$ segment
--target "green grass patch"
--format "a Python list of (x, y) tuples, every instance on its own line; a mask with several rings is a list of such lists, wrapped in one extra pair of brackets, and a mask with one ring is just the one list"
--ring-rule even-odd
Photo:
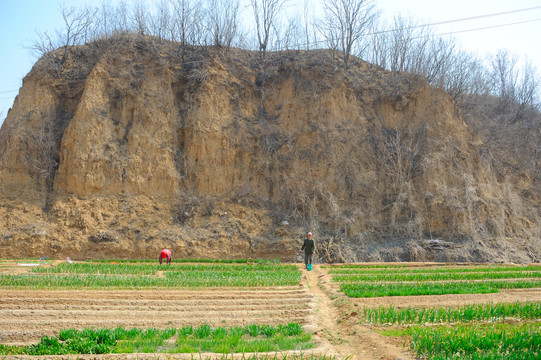
[(474, 304), (445, 308), (441, 307), (423, 308), (414, 308), (410, 307), (398, 309), (391, 306), (387, 307), (381, 307), (377, 309), (369, 308), (365, 308), (363, 314), (364, 322), (375, 325), (410, 325), (432, 323), (452, 323), (476, 321), (499, 321), (508, 318), (513, 318), (516, 320), (522, 320), (541, 319), (541, 302), (516, 302), (514, 303), (502, 303)]
[[(265, 264), (279, 264), (282, 262), (278, 259), (208, 259), (210, 258), (192, 259), (183, 258), (181, 259), (172, 259), (172, 264), (179, 263), (201, 263), (236, 264), (244, 264), (248, 263)], [(94, 259), (92, 260), (86, 260), (87, 262), (92, 263), (155, 263), (158, 261), (155, 259)]]
[(349, 264), (346, 264), (342, 265), (336, 265), (330, 266), (326, 265), (322, 265), (321, 268), (325, 268), (332, 269), (328, 271), (330, 272), (341, 269), (389, 269), (406, 268), (406, 265), (361, 265)]
[(398, 282), (407, 281), (405, 282), (440, 281), (447, 281), (458, 280), (462, 281), (471, 280), (483, 280), (508, 279), (541, 278), (541, 269), (538, 271), (511, 271), (489, 272), (466, 272), (464, 273), (450, 272), (412, 273), (376, 273), (354, 274), (335, 274), (332, 278), (334, 282), (342, 282), (379, 281)]
[(382, 274), (425, 273), (462, 273), (483, 272), (487, 273), (502, 272), (518, 272), (541, 271), (541, 266), (539, 265), (518, 266), (514, 265), (495, 265), (473, 266), (467, 266), (455, 267), (443, 266), (423, 267), (415, 268), (403, 266), (355, 266), (343, 265), (345, 266), (332, 267), (328, 270), (329, 274)]
[(495, 293), (502, 289), (533, 288), (541, 287), (541, 281), (536, 280), (534, 281), (494, 281), (472, 282), (433, 282), (411, 283), (374, 283), (370, 282), (352, 283), (340, 283), (340, 290), (350, 297), (371, 297), (394, 296), (436, 295), (453, 294), (472, 294)]
[[(0, 286), (14, 288), (50, 289), (65, 288), (81, 289), (85, 288), (98, 289), (110, 288), (127, 289), (152, 288), (190, 288), (213, 287), (240, 287), (293, 286), (299, 284), (301, 275), (296, 266), (270, 263), (246, 264), (175, 264), (170, 266), (151, 264), (134, 264), (124, 263), (120, 264), (90, 263), (63, 263), (56, 266), (35, 268), (30, 273), (14, 275), (0, 274)], [(155, 276), (159, 270), (164, 276)]]
[(304, 332), (301, 325), (294, 323), (276, 326), (251, 324), (244, 327), (220, 328), (213, 328), (206, 324), (196, 327), (189, 326), (178, 329), (167, 329), (163, 330), (153, 329), (125, 329), (121, 328), (109, 329), (62, 330), (57, 337), (43, 337), (39, 343), (27, 346), (0, 346), (0, 355), (50, 355), (83, 354), (128, 353), (199, 353), (203, 352), (226, 353), (271, 352), (311, 349), (314, 345), (311, 341), (311, 334)]
[[(365, 308), (361, 316), (364, 323), (379, 326), (378, 332), (388, 336), (407, 338), (418, 359), (513, 360), (526, 360), (541, 359), (541, 340), (540, 336), (541, 302), (492, 304), (474, 304), (445, 308), (441, 307), (419, 308), (410, 307), (397, 309), (393, 307)], [(481, 266), (441, 266), (416, 268), (391, 266), (383, 268), (370, 266), (352, 266), (332, 267), (328, 271), (346, 295), (352, 297), (370, 297), (459, 294), (494, 293), (502, 289), (541, 288), (541, 266), (524, 266), (485, 265)]]
[(508, 324), (501, 323), (497, 324), (486, 324), (449, 326), (422, 327), (412, 329), (411, 348), (418, 358), (438, 359), (485, 360), (532, 360), (541, 358), (541, 335), (539, 323)]
[(297, 266), (292, 265), (270, 264), (231, 264), (227, 265), (221, 264), (210, 264), (206, 265), (200, 264), (174, 264), (170, 266), (166, 265), (139, 263), (141, 264), (122, 263), (118, 264), (90, 263), (77, 263), (69, 264), (64, 262), (53, 267), (41, 267), (32, 269), (32, 273), (58, 273), (81, 274), (111, 274), (134, 275), (153, 275), (158, 271), (170, 273), (197, 272), (222, 272), (226, 271), (233, 272), (266, 272), (270, 271), (287, 272), (298, 272)]

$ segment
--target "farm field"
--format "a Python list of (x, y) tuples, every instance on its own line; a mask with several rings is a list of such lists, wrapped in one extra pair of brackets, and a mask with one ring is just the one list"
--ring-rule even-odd
[(325, 267), (327, 287), (335, 293), (343, 293), (348, 296), (348, 304), (343, 306), (341, 321), (359, 325), (395, 339), (402, 339), (402, 343), (410, 350), (410, 357), (421, 359), (541, 359), (541, 285), (539, 281), (541, 265), (521, 266), (499, 265), (434, 265), (410, 264), (406, 265), (342, 265)]
[[(504, 359), (534, 359), (540, 352), (541, 303), (540, 266), (408, 264), (367, 264), (332, 266), (316, 265), (310, 273), (301, 266), (266, 262), (247, 263), (181, 262), (159, 266), (152, 262), (79, 262), (51, 261), (45, 266), (17, 266), (31, 261), (0, 260), (0, 345), (34, 345), (44, 336), (54, 337), (67, 329), (138, 329), (167, 332), (177, 328), (167, 336), (178, 340), (183, 328), (204, 329), (225, 333), (230, 329), (255, 327), (277, 329), (288, 324), (301, 327), (309, 340), (288, 350), (276, 348), (281, 355), (322, 359), (374, 359), (469, 358), (467, 351), (444, 339), (458, 338), (467, 343), (471, 336), (494, 339), (491, 348), (498, 347)], [(444, 353), (432, 346), (434, 337), (440, 339)], [(173, 358), (190, 358), (188, 354), (170, 354), (161, 355)], [(138, 358), (153, 358), (154, 354), (137, 354)], [(486, 359), (497, 359), (498, 354), (488, 353)], [(173, 351), (162, 345), (157, 352)], [(473, 346), (476, 353), (487, 344)], [(145, 353), (144, 347), (135, 347), (137, 353)], [(508, 357), (516, 353), (522, 357)]]

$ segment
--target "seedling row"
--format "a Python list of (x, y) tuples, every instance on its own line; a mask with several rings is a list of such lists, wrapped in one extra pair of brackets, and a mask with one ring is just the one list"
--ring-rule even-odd
[(468, 322), (473, 321), (501, 321), (507, 319), (512, 319), (516, 321), (541, 319), (541, 302), (515, 302), (513, 303), (504, 303), (472, 304), (453, 307), (440, 307), (418, 308), (411, 307), (403, 308), (396, 308), (392, 306), (386, 307), (380, 307), (376, 309), (370, 308), (365, 308), (363, 312), (363, 322), (372, 325), (415, 325)]
[(293, 265), (259, 264), (248, 265), (246, 264), (180, 264), (164, 265), (141, 263), (116, 263), (116, 260), (114, 264), (108, 263), (63, 263), (50, 267), (39, 267), (31, 269), (33, 273), (59, 273), (82, 274), (112, 274), (135, 275), (154, 275), (158, 271), (169, 273), (196, 272), (279, 272), (283, 273), (288, 272), (298, 272), (298, 269)]
[(29, 274), (9, 275), (0, 275), (0, 287), (47, 289), (60, 289), (64, 288), (81, 289), (85, 288), (96, 289), (116, 288), (121, 289), (160, 288), (193, 288), (216, 287), (266, 287), (299, 285), (301, 274), (295, 266), (291, 265), (263, 264), (211, 264), (207, 265), (195, 264), (184, 264), (168, 266), (161, 266), (154, 264), (130, 264), (76, 263), (70, 264), (65, 263), (53, 266), (34, 268)]
[(537, 288), (541, 288), (541, 280), (534, 281), (495, 281), (473, 282), (432, 282), (410, 283), (375, 283), (371, 282), (349, 283), (344, 283), (340, 284), (340, 290), (350, 297), (373, 297), (396, 296), (442, 295), (449, 294), (479, 294), (496, 293), (503, 289), (514, 289)]
[(514, 265), (497, 265), (469, 266), (465, 265), (461, 266), (446, 266), (442, 265), (427, 267), (407, 267), (404, 265), (380, 265), (376, 266), (368, 265), (341, 265), (337, 266), (327, 267), (329, 274), (376, 274), (380, 273), (387, 274), (396, 274), (405, 273), (409, 274), (422, 273), (444, 273), (448, 274), (453, 273), (484, 273), (507, 272), (518, 272), (541, 271), (541, 265), (516, 266)]
[(199, 353), (203, 352), (224, 353), (268, 352), (275, 351), (303, 350), (312, 348), (311, 335), (305, 332), (300, 324), (294, 323), (276, 326), (268, 325), (250, 324), (243, 327), (218, 327), (214, 328), (207, 324), (196, 327), (188, 326), (177, 329), (173, 328), (165, 329), (126, 329), (122, 328), (110, 329), (89, 329), (81, 330), (69, 329), (60, 331), (58, 337), (43, 337), (39, 343), (27, 346), (12, 346), (0, 345), (0, 355), (50, 355), (83, 354), (130, 353)]
[(518, 279), (533, 278), (537, 279), (541, 278), (541, 269), (538, 271), (504, 271), (498, 272), (471, 272), (459, 273), (455, 272), (449, 273), (442, 272), (424, 273), (396, 273), (392, 274), (384, 273), (362, 274), (335, 274), (332, 279), (337, 282), (350, 282), (367, 281), (376, 282), (380, 281), (391, 282), (400, 282), (405, 281), (409, 282), (416, 281), (438, 281), (459, 280), (463, 281), (470, 280), (482, 280), (505, 279)]
[[(406, 337), (405, 341), (419, 359), (514, 360), (541, 359), (541, 301), (530, 302), (471, 304), (454, 307), (418, 307), (396, 308), (392, 306), (373, 308), (365, 307), (358, 320), (363, 324), (378, 327), (385, 335)], [(327, 269), (334, 282), (339, 284), (339, 290), (349, 297), (372, 297), (494, 293), (504, 289), (516, 289), (541, 288), (541, 266), (439, 266), (415, 268), (388, 265), (380, 266), (346, 265)]]
[(537, 321), (532, 323), (512, 324), (501, 323), (493, 324), (480, 324), (468, 325), (428, 327), (413, 328), (408, 331), (412, 334), (411, 348), (420, 359), (450, 359), (471, 360), (475, 359), (498, 360), (535, 360), (541, 358), (541, 333)]
[(414, 296), (423, 295), (472, 294), (495, 293), (502, 289), (513, 289), (536, 288), (541, 287), (541, 266), (526, 266), (522, 267), (508, 266), (447, 267), (443, 266), (421, 268), (390, 267), (388, 268), (360, 266), (355, 267), (347, 266), (329, 268), (333, 282), (337, 282), (341, 291), (350, 297)]

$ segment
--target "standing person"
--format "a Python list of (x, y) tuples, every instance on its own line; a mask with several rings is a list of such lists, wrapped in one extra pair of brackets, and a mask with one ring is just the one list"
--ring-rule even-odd
[(166, 258), (166, 263), (169, 264), (171, 263), (172, 259), (171, 251), (168, 249), (162, 249), (159, 256), (159, 263), (162, 264), (164, 258), (165, 260)]
[(304, 241), (304, 242), (300, 251), (304, 250), (305, 256), (305, 264), (308, 269), (308, 264), (312, 264), (312, 257), (316, 249), (314, 240), (312, 238), (312, 233), (308, 231), (307, 237)]

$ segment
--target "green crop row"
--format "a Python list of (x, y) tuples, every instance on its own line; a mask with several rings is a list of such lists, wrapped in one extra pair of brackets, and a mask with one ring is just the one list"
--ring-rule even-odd
[[(172, 264), (179, 263), (211, 263), (234, 264), (244, 264), (248, 263), (267, 264), (280, 264), (280, 259), (208, 259), (210, 258), (194, 259), (182, 258), (180, 259), (172, 259)], [(156, 263), (157, 260), (153, 258), (154, 259), (101, 259), (87, 260), (87, 262), (96, 263), (109, 263), (113, 262), (118, 263)]]
[(541, 358), (541, 331), (538, 323), (509, 324), (499, 323), (494, 324), (459, 325), (450, 327), (444, 326), (409, 328), (412, 334), (410, 347), (416, 354), (418, 358), (437, 360), (449, 359), (474, 360), (532, 360)]
[(296, 323), (275, 326), (251, 324), (244, 327), (219, 328), (213, 328), (206, 324), (196, 327), (188, 326), (178, 329), (167, 329), (163, 330), (151, 329), (92, 329), (78, 330), (70, 329), (60, 331), (58, 337), (45, 337), (37, 344), (26, 346), (12, 346), (0, 345), (0, 355), (48, 355), (81, 354), (132, 353), (193, 353), (208, 352), (223, 353), (246, 352), (263, 352), (307, 349), (312, 347), (311, 335), (303, 331), (302, 326)]
[(328, 274), (412, 274), (420, 273), (427, 274), (431, 274), (435, 273), (440, 274), (452, 274), (456, 273), (460, 274), (469, 273), (484, 273), (507, 272), (537, 272), (541, 271), (541, 266), (537, 265), (523, 266), (514, 266), (510, 265), (506, 266), (498, 265), (492, 266), (479, 266), (457, 267), (438, 266), (434, 267), (412, 268), (398, 267), (391, 267), (383, 269), (379, 268), (363, 267), (357, 267), (353, 268), (348, 266), (333, 267), (328, 270)]
[(383, 273), (367, 274), (360, 274), (334, 275), (332, 279), (335, 282), (339, 282), (380, 281), (434, 281), (457, 280), (477, 280), (500, 279), (538, 278), (541, 278), (541, 269), (540, 271), (508, 272), (502, 272), (458, 273), (452, 272), (454, 273), (439, 272), (435, 273), (414, 273), (406, 274), (402, 273), (394, 274)]
[(324, 265), (320, 266), (323, 268), (327, 268), (332, 269), (328, 272), (334, 271), (336, 269), (391, 269), (406, 268), (406, 265), (362, 265), (348, 264), (345, 264), (341, 265), (331, 265), (333, 266)]
[(410, 307), (399, 309), (392, 307), (381, 307), (377, 309), (369, 308), (365, 308), (363, 314), (366, 323), (377, 325), (408, 325), (433, 323), (453, 323), (475, 321), (500, 320), (511, 317), (518, 320), (541, 319), (541, 302), (529, 302), (525, 303), (515, 302), (516, 303), (482, 304), (473, 304), (461, 306), (445, 308), (441, 307), (423, 308), (414, 308)]
[(152, 275), (159, 271), (163, 271), (168, 273), (183, 272), (198, 272), (202, 271), (207, 272), (225, 272), (223, 271), (231, 272), (235, 271), (240, 272), (298, 272), (297, 266), (291, 265), (269, 264), (256, 264), (252, 265), (242, 264), (232, 264), (228, 265), (220, 264), (210, 264), (206, 265), (198, 264), (183, 264), (167, 266), (155, 264), (130, 264), (126, 263), (114, 264), (92, 263), (61, 263), (56, 266), (48, 267), (41, 267), (33, 268), (31, 272), (38, 273), (102, 274)]
[(119, 274), (142, 275), (154, 275), (160, 266), (152, 265), (117, 264), (114, 265), (110, 264), (73, 263), (72, 264), (66, 263), (62, 263), (55, 266), (33, 268), (30, 272), (37, 273), (49, 273), (84, 274)]
[(166, 273), (166, 276), (169, 281), (182, 287), (212, 287), (231, 286), (235, 287), (250, 286), (273, 286), (296, 285), (300, 282), (300, 272), (280, 272), (276, 271), (242, 272), (231, 271), (217, 272), (198, 271), (196, 277), (192, 272), (170, 273)]
[[(212, 287), (239, 287), (284, 286), (299, 285), (301, 274), (295, 265), (285, 265), (273, 263), (243, 264), (180, 264), (168, 265), (123, 263), (119, 264), (91, 263), (62, 263), (56, 266), (41, 267), (32, 269), (30, 273), (16, 275), (0, 274), (0, 287), (45, 289), (58, 288), (91, 288), (95, 289), (110, 288), (189, 288)], [(159, 270), (161, 276), (156, 276)]]
[(340, 283), (340, 290), (350, 297), (372, 297), (395, 296), (435, 295), (456, 294), (496, 293), (501, 289), (532, 288), (541, 287), (541, 280), (536, 280), (532, 281), (495, 281), (473, 282), (441, 282), (403, 283), (374, 283), (370, 282), (352, 283)]
[(144, 276), (116, 274), (26, 274), (13, 275), (0, 274), (0, 287), (43, 289), (66, 288), (80, 289), (85, 288), (99, 289), (108, 288), (122, 288), (126, 289), (143, 288), (177, 288), (218, 287), (249, 287), (272, 286), (292, 286), (300, 283), (301, 272), (283, 271), (273, 271), (248, 272), (231, 271), (223, 272), (215, 271), (207, 272), (203, 271), (181, 272), (165, 272), (165, 277)]

